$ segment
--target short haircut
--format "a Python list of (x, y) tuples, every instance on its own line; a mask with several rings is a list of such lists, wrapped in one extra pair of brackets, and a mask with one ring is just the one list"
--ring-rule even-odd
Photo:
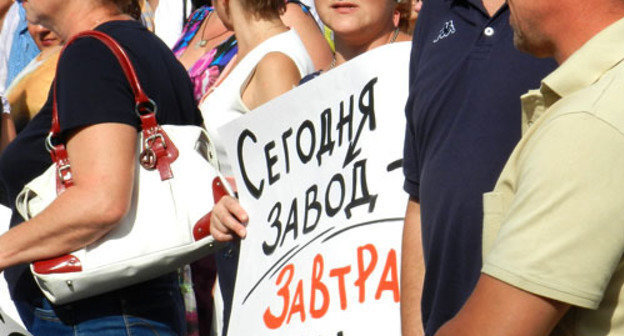
[(278, 16), (284, 12), (286, 4), (286, 0), (240, 0), (245, 9), (251, 13), (261, 18), (271, 18), (277, 15)]
[(139, 0), (108, 0), (102, 2), (109, 2), (114, 4), (124, 13), (129, 15), (135, 19), (140, 19), (141, 15), (141, 8)]
[(412, 2), (415, 0), (401, 0), (403, 1), (398, 1), (397, 8), (400, 14), (399, 22), (398, 24), (398, 28), (405, 32), (409, 32), (409, 27), (410, 23), (409, 21), (411, 16), (412, 6)]

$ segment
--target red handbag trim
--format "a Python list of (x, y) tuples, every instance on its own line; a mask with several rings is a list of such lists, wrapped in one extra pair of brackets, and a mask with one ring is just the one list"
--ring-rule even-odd
[(212, 214), (212, 210), (210, 212), (197, 221), (193, 228), (193, 236), (195, 241), (198, 241), (210, 235), (210, 218)]
[[(210, 235), (210, 219), (212, 211), (206, 215), (201, 218), (194, 226), (193, 230), (193, 234), (195, 241), (201, 240), (203, 238)], [(224, 196), (229, 194), (226, 188), (220, 178), (217, 177), (213, 179), (212, 185), (213, 195), (213, 199), (215, 204)], [(234, 179), (230, 177), (226, 178), (226, 179), (231, 186), (235, 187)]]
[(70, 254), (50, 259), (40, 261), (33, 263), (34, 271), (39, 274), (63, 273), (78, 272), (82, 271), (82, 267), (81, 262), (78, 258)]

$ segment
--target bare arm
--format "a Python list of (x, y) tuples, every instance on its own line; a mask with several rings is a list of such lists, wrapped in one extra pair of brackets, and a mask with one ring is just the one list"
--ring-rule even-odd
[(487, 275), (482, 274), (474, 291), (464, 306), (456, 316), (439, 330), (436, 336), (492, 336), (496, 335), (515, 336), (548, 336), (553, 329), (569, 308), (569, 305), (532, 294), (517, 288)]
[(293, 61), (283, 53), (273, 52), (266, 55), (258, 64), (247, 85), (242, 94), (242, 99), (246, 106), (251, 110), (273, 99), (290, 90), (297, 85), (301, 79), (298, 69)]
[[(0, 113), (0, 153), (2, 153), (7, 146), (16, 136), (16, 132), (15, 128), (14, 123), (10, 114), (8, 113)], [(0, 105), (0, 109), (2, 108)]]
[(309, 15), (305, 14), (299, 5), (294, 3), (287, 3), (285, 12), (281, 18), (285, 25), (294, 28), (299, 35), (314, 64), (316, 70), (324, 70), (328, 68), (333, 58), (330, 47), (322, 32), (317, 25), (315, 20)]
[(136, 131), (132, 126), (115, 123), (106, 123), (83, 128), (75, 132), (67, 143), (68, 154), (71, 162), (74, 185), (63, 193), (47, 208), (34, 218), (13, 228), (0, 237), (0, 270), (10, 266), (58, 256), (80, 248), (95, 241), (112, 229), (127, 212), (130, 203), (134, 178)]
[(421, 234), (421, 229), (420, 206), (416, 199), (410, 198), (407, 207), (403, 229), (402, 248), (401, 271), (401, 327), (403, 336), (424, 336), (421, 312), (421, 297), (425, 270)]

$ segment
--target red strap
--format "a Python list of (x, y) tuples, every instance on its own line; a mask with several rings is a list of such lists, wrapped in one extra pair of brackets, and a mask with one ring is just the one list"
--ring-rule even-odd
[[(140, 112), (143, 112), (144, 104), (151, 104), (151, 101), (143, 90), (135, 70), (124, 49), (112, 38), (106, 34), (98, 31), (85, 31), (76, 35), (69, 41), (65, 45), (61, 53), (70, 45), (80, 38), (87, 37), (92, 37), (97, 39), (106, 45), (116, 58), (118, 61), (129, 83), (134, 95), (136, 105)], [(57, 136), (60, 132), (60, 124), (58, 118), (56, 84), (56, 76), (53, 85), (53, 111), (51, 132), (53, 136)], [(57, 76), (58, 74), (58, 66), (57, 68)]]
[[(74, 36), (64, 47), (61, 53), (70, 45), (80, 38), (89, 37), (95, 38), (104, 44), (113, 54), (118, 61), (133, 92), (135, 101), (135, 110), (141, 121), (142, 135), (144, 139), (153, 138), (153, 141), (144, 141), (142, 145), (142, 151), (153, 155), (152, 164), (142, 165), (147, 169), (158, 169), (162, 180), (173, 178), (170, 164), (178, 158), (178, 150), (161, 128), (155, 117), (156, 107), (155, 103), (147, 96), (142, 88), (135, 70), (125, 50), (111, 37), (101, 31), (84, 31)], [(52, 160), (56, 163), (59, 177), (57, 187), (59, 193), (73, 184), (68, 158), (64, 144), (53, 145), (51, 140), (60, 134), (60, 125), (58, 113), (56, 78), (53, 83), (53, 99), (52, 122), (48, 142), (48, 148), (51, 154)]]
[[(198, 220), (194, 226), (193, 233), (195, 241), (200, 240), (210, 235), (211, 218), (212, 212), (211, 210), (210, 212)], [(228, 189), (224, 186), (223, 182), (219, 177), (215, 177), (212, 183), (213, 199), (215, 204), (224, 196), (228, 195)], [(233, 177), (227, 177), (226, 180), (235, 191), (236, 187)]]

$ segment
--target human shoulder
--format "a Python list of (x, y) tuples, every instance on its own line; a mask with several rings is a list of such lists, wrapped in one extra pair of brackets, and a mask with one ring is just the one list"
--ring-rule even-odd
[(264, 56), (258, 64), (254, 75), (255, 80), (266, 84), (262, 86), (270, 93), (282, 93), (291, 89), (302, 79), (298, 68), (293, 59), (281, 52), (272, 52)]
[(276, 52), (271, 52), (266, 55), (261, 59), (256, 68), (256, 74), (262, 76), (266, 76), (277, 75), (278, 77), (282, 77), (282, 75), (289, 77), (288, 75), (294, 73), (300, 77), (298, 69), (293, 59), (287, 55), (281, 52), (275, 51)]
[(267, 102), (288, 91), (298, 84), (301, 79), (299, 71), (294, 61), (288, 56), (280, 52), (271, 52), (264, 56), (257, 65), (254, 72), (251, 77), (248, 84), (243, 93), (243, 100), (250, 110)]
[(115, 60), (111, 51), (100, 41), (92, 37), (82, 37), (74, 41), (63, 50), (59, 60), (59, 70), (65, 70), (68, 68), (99, 68), (108, 64)]
[(624, 102), (622, 95), (624, 91), (624, 64), (620, 64), (609, 72), (600, 82), (603, 82), (600, 87), (596, 87), (594, 91), (597, 97), (593, 103), (593, 108), (595, 111), (596, 116), (618, 129), (620, 133), (624, 134), (624, 108), (622, 102)]
[[(526, 140), (512, 156), (488, 203), (484, 205), (485, 230), (492, 228), (498, 231), (491, 251), (485, 255), (484, 272), (524, 290), (570, 304), (591, 309), (599, 307), (614, 267), (621, 259), (621, 248), (624, 243), (624, 224), (612, 218), (623, 218), (624, 186), (624, 155), (624, 137), (618, 129), (590, 111), (570, 111), (552, 117), (548, 116), (525, 136)], [(591, 270), (578, 268), (578, 264), (591, 265)], [(507, 193), (507, 189), (513, 189), (513, 194)]]
[(553, 109), (552, 114), (551, 121), (573, 118), (576, 115), (586, 115), (601, 121), (604, 125), (612, 128), (624, 136), (624, 110), (622, 103), (622, 92), (624, 92), (624, 66), (618, 66), (607, 73), (597, 81), (591, 85), (563, 98), (551, 107)]

